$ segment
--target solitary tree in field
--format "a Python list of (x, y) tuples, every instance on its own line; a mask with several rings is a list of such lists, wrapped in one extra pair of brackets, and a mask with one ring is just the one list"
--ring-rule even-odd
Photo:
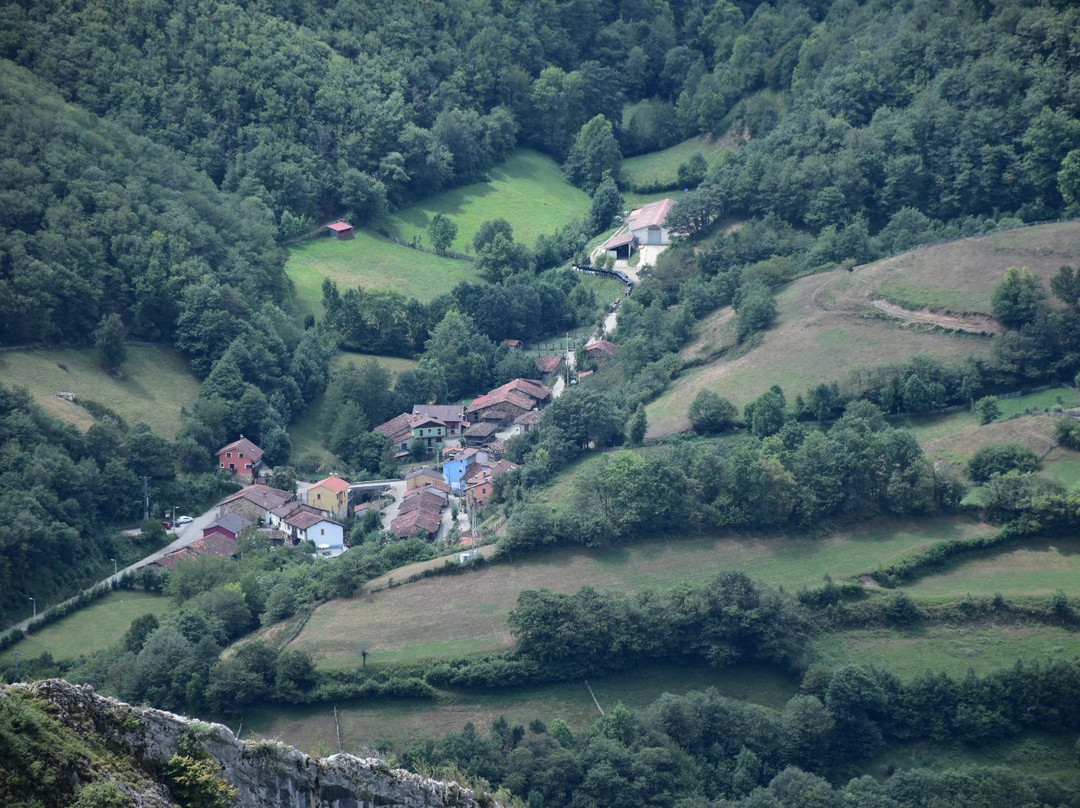
[(436, 250), (440, 253), (445, 252), (453, 242), (457, 234), (457, 225), (447, 217), (441, 213), (436, 213), (428, 227), (429, 235)]
[(105, 369), (110, 372), (118, 370), (126, 360), (126, 330), (119, 315), (114, 313), (103, 316), (94, 332), (94, 342), (101, 362)]
[(371, 650), (371, 643), (367, 641), (363, 641), (358, 645), (358, 650), (362, 658), (362, 667), (366, 669), (366, 659)]

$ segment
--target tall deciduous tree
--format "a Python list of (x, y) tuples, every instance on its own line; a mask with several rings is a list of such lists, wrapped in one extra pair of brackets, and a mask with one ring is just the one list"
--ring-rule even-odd
[(101, 363), (106, 370), (112, 372), (120, 369), (126, 360), (127, 355), (126, 336), (126, 330), (118, 313), (113, 313), (103, 316), (94, 332), (94, 341)]
[(582, 126), (575, 139), (563, 167), (564, 172), (568, 180), (591, 194), (600, 184), (606, 175), (617, 177), (621, 161), (621, 154), (611, 123), (602, 115), (597, 115)]
[(442, 213), (436, 213), (429, 225), (428, 230), (434, 248), (441, 253), (446, 251), (456, 238), (458, 229), (456, 224)]
[(1034, 321), (1045, 305), (1046, 293), (1038, 277), (1027, 268), (1010, 267), (1002, 281), (996, 287), (992, 296), (993, 315), (1005, 326), (1016, 329)]

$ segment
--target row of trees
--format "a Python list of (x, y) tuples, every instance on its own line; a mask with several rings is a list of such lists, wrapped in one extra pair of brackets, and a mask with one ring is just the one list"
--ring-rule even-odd
[(1073, 699), (1080, 682), (1077, 666), (1071, 663), (1023, 665), (982, 677), (971, 674), (960, 679), (928, 672), (904, 684), (882, 667), (846, 665), (831, 671), (816, 667), (807, 672), (801, 692), (776, 710), (726, 698), (711, 690), (680, 695), (666, 694), (638, 714), (618, 704), (582, 732), (575, 732), (560, 718), (511, 727), (503, 716), (493, 721), (489, 735), (480, 735), (471, 724), (462, 731), (406, 749), (398, 758), (404, 765), (418, 769), (450, 764), (471, 777), (504, 788), (535, 806), (610, 806), (707, 804), (745, 808), (795, 808), (858, 805), (876, 808), (919, 808), (942, 804), (975, 804), (1003, 808), (1024, 804), (1069, 805), (1076, 799), (1073, 787), (1000, 768), (932, 771), (916, 768), (901, 770), (882, 780), (867, 776), (847, 780), (858, 765), (881, 751), (885, 742), (921, 740), (986, 744), (1028, 728), (1076, 731), (1080, 717), (1075, 709), (1057, 710), (1058, 699)]

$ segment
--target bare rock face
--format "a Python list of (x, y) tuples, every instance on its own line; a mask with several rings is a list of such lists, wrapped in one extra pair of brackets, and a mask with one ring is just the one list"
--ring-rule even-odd
[[(488, 808), (498, 808), (491, 796), (479, 795), (454, 783), (435, 781), (401, 769), (392, 769), (382, 760), (342, 754), (316, 759), (282, 743), (262, 741), (239, 741), (226, 726), (198, 721), (154, 708), (138, 708), (98, 694), (89, 686), (79, 686), (57, 679), (8, 686), (55, 706), (57, 720), (80, 733), (98, 735), (109, 745), (123, 750), (145, 769), (166, 761), (178, 752), (182, 737), (194, 738), (203, 749), (222, 766), (221, 777), (237, 789), (239, 808)], [(147, 808), (170, 805), (164, 796), (147, 793), (138, 802)]]

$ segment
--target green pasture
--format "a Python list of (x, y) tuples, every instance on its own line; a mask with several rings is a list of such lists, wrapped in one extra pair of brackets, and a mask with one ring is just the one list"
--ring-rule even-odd
[(742, 570), (755, 580), (791, 591), (820, 584), (826, 574), (840, 580), (874, 569), (898, 557), (942, 540), (984, 534), (989, 526), (960, 519), (940, 519), (917, 522), (881, 522), (834, 533), (823, 538), (748, 535), (719, 537), (677, 536), (603, 549), (558, 549), (491, 566), (464, 575), (436, 577), (322, 604), (290, 647), (310, 652), (321, 669), (359, 665), (358, 641), (367, 641), (375, 651), (368, 658), (368, 666), (400, 665), (441, 658), (509, 651), (515, 646), (505, 620), (522, 590), (544, 588), (569, 593), (587, 585), (604, 592), (631, 593), (645, 589), (665, 589), (684, 583), (699, 586), (723, 570)]
[(1041, 277), (1045, 287), (1049, 288), (1049, 280), (1062, 265), (1075, 265), (1080, 254), (1080, 222), (1072, 221), (1010, 230), (979, 237), (962, 239), (912, 251), (859, 268), (855, 274), (863, 277), (876, 295), (909, 309), (927, 308), (958, 313), (990, 314), (992, 291), (1010, 266), (1028, 267)]
[(1012, 665), (1018, 660), (1030, 662), (1073, 658), (1080, 654), (1080, 633), (1057, 627), (1038, 625), (987, 625), (927, 626), (902, 630), (882, 628), (843, 631), (820, 636), (813, 642), (817, 660), (832, 666), (851, 664), (883, 664), (901, 678), (909, 680), (928, 670), (947, 673), (961, 678), (969, 669), (981, 674)]
[(1024, 595), (1047, 595), (1060, 590), (1072, 597), (1080, 596), (1080, 537), (1074, 537), (1031, 540), (1021, 547), (990, 556), (970, 560), (935, 574), (928, 575), (903, 588), (913, 596), (943, 598), (967, 595), (989, 596), (999, 592), (1007, 596)]
[[(539, 717), (548, 727), (555, 718), (562, 718), (577, 732), (584, 731), (600, 715), (584, 683), (576, 682), (531, 688), (478, 693), (460, 692), (446, 695), (437, 701), (397, 700), (336, 705), (344, 750), (353, 753), (376, 747), (384, 752), (404, 750), (411, 744), (460, 730), (471, 721), (480, 733), (486, 734), (493, 720), (504, 714), (511, 724), (526, 724)], [(743, 666), (727, 669), (663, 666), (588, 680), (592, 690), (606, 712), (619, 703), (640, 712), (665, 692), (677, 694), (713, 687), (725, 696), (753, 701), (778, 709), (796, 692), (795, 683), (779, 669), (761, 666)], [(278, 739), (307, 751), (338, 752), (333, 710), (328, 704), (311, 707), (256, 709), (244, 715), (244, 738), (260, 737)]]
[(46, 652), (58, 661), (71, 659), (103, 649), (119, 641), (135, 619), (149, 613), (160, 618), (175, 607), (173, 601), (166, 597), (130, 590), (115, 590), (91, 604), (32, 634), (0, 655), (0, 660), (7, 662), (13, 659), (12, 654), (17, 652), (24, 659), (37, 657)]
[(522, 149), (516, 152), (504, 163), (491, 170), (489, 181), (454, 189), (426, 199), (389, 217), (386, 224), (388, 231), (403, 242), (410, 242), (415, 238), (430, 247), (427, 229), (434, 214), (441, 213), (457, 225), (458, 231), (452, 250), (472, 254), (472, 239), (484, 221), (502, 218), (512, 225), (515, 241), (531, 247), (539, 235), (552, 233), (572, 220), (586, 216), (591, 205), (589, 196), (567, 182), (558, 164), (551, 158), (534, 151)]
[(330, 359), (330, 367), (332, 372), (339, 371), (349, 365), (359, 367), (370, 360), (374, 360), (385, 367), (395, 379), (402, 372), (413, 369), (419, 364), (417, 360), (394, 356), (385, 356), (346, 351), (340, 351)]
[(1068, 779), (1078, 775), (1074, 733), (1056, 734), (1026, 731), (1023, 735), (1005, 738), (973, 746), (958, 744), (943, 744), (925, 740), (893, 745), (868, 768), (873, 776), (883, 777), (900, 768), (925, 768), (936, 770), (1007, 766), (1028, 775)]
[[(829, 298), (829, 283), (850, 273), (835, 271), (799, 279), (777, 292), (778, 319), (776, 325), (762, 335), (760, 344), (748, 350), (735, 351), (732, 358), (722, 357), (679, 376), (647, 409), (650, 438), (690, 429), (687, 411), (697, 392), (706, 388), (730, 400), (740, 407), (778, 383), (791, 400), (818, 383), (840, 380), (855, 369), (900, 362), (920, 353), (950, 360), (989, 353), (990, 341), (983, 337), (904, 327), (898, 320), (863, 316), (857, 303)], [(711, 354), (710, 344), (720, 347), (732, 344), (726, 330), (730, 317), (719, 312), (703, 321), (681, 355), (690, 358)]]
[(400, 245), (371, 231), (361, 229), (350, 239), (314, 238), (290, 248), (286, 271), (294, 286), (298, 314), (322, 316), (322, 285), (325, 278), (335, 281), (341, 291), (361, 286), (367, 289), (392, 290), (424, 302), (450, 290), (460, 282), (477, 278), (471, 262), (432, 254)]
[[(141, 421), (147, 423), (160, 435), (172, 439), (179, 432), (182, 408), (191, 406), (198, 397), (199, 383), (180, 353), (168, 348), (137, 345), (130, 345), (122, 376), (114, 377), (102, 370), (94, 349), (30, 349), (0, 353), (0, 376), (6, 384), (26, 387), (36, 402), (50, 415), (85, 430), (95, 423), (95, 417), (77, 402), (82, 401), (96, 402), (116, 413), (130, 426)], [(58, 397), (59, 391), (70, 391), (76, 395), (76, 403)]]
[(723, 153), (732, 149), (709, 136), (696, 136), (666, 149), (623, 159), (621, 166), (622, 179), (628, 188), (664, 186), (669, 189), (679, 190), (677, 180), (679, 164), (686, 162), (695, 152), (700, 152), (711, 166), (715, 164)]

